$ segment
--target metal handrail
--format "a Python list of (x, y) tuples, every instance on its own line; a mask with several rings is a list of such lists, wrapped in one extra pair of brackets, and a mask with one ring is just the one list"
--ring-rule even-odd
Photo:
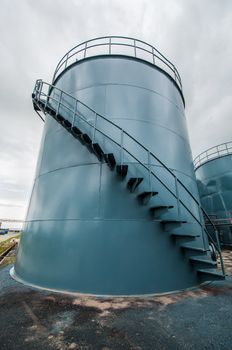
[[(75, 121), (79, 119), (85, 123), (93, 129), (93, 138), (92, 142), (94, 142), (96, 131), (112, 142), (117, 146), (120, 147), (121, 153), (121, 164), (123, 164), (123, 152), (125, 152), (148, 171), (149, 175), (149, 183), (151, 176), (156, 178), (172, 196), (176, 199), (179, 218), (180, 220), (181, 204), (197, 223), (201, 226), (204, 248), (206, 251), (206, 244), (204, 238), (204, 232), (209, 237), (210, 241), (214, 243), (216, 249), (220, 257), (222, 270), (224, 275), (224, 267), (220, 247), (217, 242), (213, 241), (213, 239), (202, 222), (203, 220), (203, 214), (207, 216), (214, 229), (217, 230), (213, 223), (204, 210), (201, 205), (188, 189), (174, 173), (156, 156), (148, 149), (127, 132), (116, 124), (100, 114), (76, 98), (53, 85), (42, 81), (37, 79), (33, 93), (34, 99), (36, 102), (40, 101), (42, 96), (42, 100), (46, 101), (46, 106), (51, 101), (57, 103), (58, 107), (55, 114), (59, 114), (61, 106), (67, 109), (72, 115), (72, 126), (75, 126)], [(151, 170), (151, 158), (157, 161), (159, 165), (168, 172), (174, 180), (175, 188), (175, 192), (167, 185), (164, 182), (160, 177)], [(123, 143), (125, 135), (132, 141), (147, 153), (148, 163), (144, 163), (128, 150)], [(98, 119), (108, 123), (116, 129), (119, 130), (121, 139), (120, 143), (116, 141), (97, 127), (97, 123)], [(196, 205), (197, 205), (200, 219), (197, 218), (189, 208), (188, 204), (185, 204), (179, 195), (181, 188), (192, 198)], [(89, 111), (93, 113), (94, 117), (94, 123), (89, 122), (77, 109), (78, 104), (85, 107)], [(75, 101), (71, 108), (63, 103), (62, 99), (65, 95)], [(52, 91), (57, 91), (61, 94), (58, 99), (51, 96)], [(43, 91), (43, 86), (47, 86), (48, 93)]]
[(206, 218), (208, 222), (208, 226), (211, 226), (213, 229), (215, 234), (216, 240), (216, 244), (212, 237), (208, 231), (207, 229), (206, 231), (208, 235), (209, 240), (213, 243), (219, 255), (220, 262), (223, 275), (225, 275), (225, 270), (222, 256), (221, 251), (221, 247), (219, 237), (219, 233), (217, 228), (215, 224), (203, 207), (201, 209), (205, 220)]
[(228, 141), (230, 142), (223, 143), (212, 147), (203, 152), (196, 157), (193, 162), (194, 164), (195, 170), (201, 166), (203, 164), (211, 160), (215, 159), (228, 155), (232, 154), (232, 141)]
[[(132, 57), (140, 58), (162, 69), (172, 77), (182, 92), (182, 84), (181, 79), (179, 73), (174, 64), (170, 61), (153, 46), (141, 40), (129, 37), (119, 36), (104, 36), (102, 37), (94, 38), (77, 45), (68, 51), (61, 59), (58, 63), (53, 76), (53, 84), (59, 74), (69, 66), (75, 62), (85, 58), (104, 54), (105, 55), (114, 55), (113, 48), (116, 47), (126, 47), (130, 48), (132, 52), (128, 51), (120, 54)], [(148, 57), (138, 57), (142, 53), (148, 54)], [(107, 49), (102, 54), (101, 49), (97, 50), (103, 47)], [(91, 55), (91, 51), (93, 48), (97, 49)], [(78, 56), (81, 52), (81, 57), (79, 58)]]

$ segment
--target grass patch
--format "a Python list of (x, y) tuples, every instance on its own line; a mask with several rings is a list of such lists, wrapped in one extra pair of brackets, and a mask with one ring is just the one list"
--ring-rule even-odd
[(1, 254), (8, 248), (12, 245), (11, 240), (16, 238), (17, 239), (21, 236), (18, 234), (14, 236), (13, 236), (8, 239), (4, 241), (0, 242), (0, 254)]

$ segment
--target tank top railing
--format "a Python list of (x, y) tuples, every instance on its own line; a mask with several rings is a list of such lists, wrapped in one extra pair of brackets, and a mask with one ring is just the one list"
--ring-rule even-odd
[(194, 164), (195, 170), (201, 166), (203, 164), (211, 160), (215, 159), (228, 155), (232, 154), (232, 141), (229, 142), (220, 144), (216, 146), (212, 147), (198, 155), (194, 160)]
[(57, 66), (54, 73), (53, 80), (53, 84), (59, 74), (72, 64), (82, 59), (89, 57), (101, 55), (121, 55), (130, 56), (142, 59), (162, 69), (172, 77), (182, 92), (182, 85), (180, 76), (174, 64), (172, 63), (153, 46), (143, 41), (136, 39), (128, 37), (118, 36), (106, 36), (89, 40), (82, 43), (74, 47), (70, 50), (62, 57)]
[[(151, 192), (152, 190), (153, 180), (158, 181), (163, 187), (175, 200), (177, 209), (178, 219), (181, 220), (183, 208), (192, 218), (194, 223), (200, 224), (204, 248), (206, 251), (205, 233), (212, 244), (213, 243), (220, 257), (222, 271), (224, 275), (224, 269), (220, 246), (213, 239), (205, 227), (203, 214), (206, 215), (214, 230), (216, 230), (216, 228), (211, 220), (205, 212), (198, 201), (172, 170), (165, 165), (160, 159), (131, 135), (116, 124), (98, 113), (84, 103), (53, 85), (51, 85), (41, 80), (37, 80), (33, 93), (33, 98), (35, 102), (44, 101), (45, 107), (49, 105), (56, 111), (56, 116), (60, 113), (70, 121), (73, 127), (79, 125), (91, 131), (92, 143), (96, 142), (97, 138), (103, 137), (103, 142), (106, 140), (114, 145), (115, 150), (117, 147), (117, 157), (122, 165), (125, 161), (126, 157), (132, 161), (137, 163), (147, 170), (147, 179)], [(191, 199), (196, 208), (189, 204)], [(153, 169), (156, 164), (155, 173)], [(136, 157), (133, 151), (136, 150)]]

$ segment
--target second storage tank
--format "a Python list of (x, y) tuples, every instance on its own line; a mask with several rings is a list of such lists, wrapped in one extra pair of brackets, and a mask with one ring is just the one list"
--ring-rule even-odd
[(213, 221), (218, 228), (221, 245), (225, 247), (232, 247), (232, 142), (228, 142), (213, 147), (200, 154), (194, 161), (198, 186), (202, 205), (210, 216)]

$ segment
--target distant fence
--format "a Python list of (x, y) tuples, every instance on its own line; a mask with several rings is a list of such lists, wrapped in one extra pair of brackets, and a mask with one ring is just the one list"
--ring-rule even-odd
[(11, 231), (20, 231), (22, 228), (24, 221), (25, 220), (16, 219), (0, 218), (0, 230), (3, 229), (1, 230), (7, 229)]

